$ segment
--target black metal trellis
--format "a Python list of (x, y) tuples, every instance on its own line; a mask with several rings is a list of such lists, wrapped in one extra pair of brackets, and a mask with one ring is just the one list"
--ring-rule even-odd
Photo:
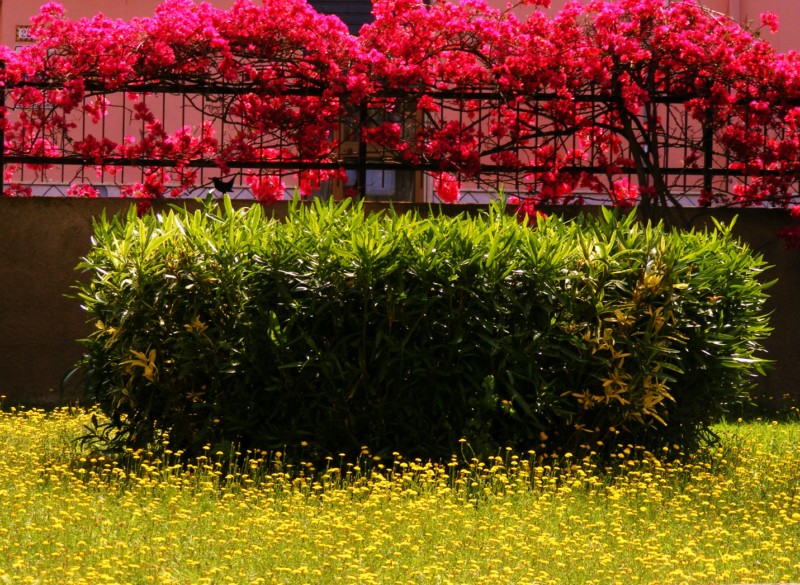
[[(160, 119), (167, 123), (177, 119), (182, 127), (194, 116), (202, 124), (212, 118), (222, 136), (237, 125), (224, 115), (214, 116), (209, 103), (255, 93), (252, 86), (209, 83), (143, 83), (109, 91), (101, 84), (86, 83), (86, 100), (98, 97), (116, 99), (120, 109), (116, 129), (105, 117), (91, 128), (83, 115), (81, 131), (77, 136), (62, 136), (58, 155), (45, 155), (16, 147), (8, 141), (5, 123), (0, 124), (0, 166), (15, 165), (19, 167), (17, 182), (30, 185), (44, 183), (45, 170), (26, 174), (26, 166), (59, 168), (62, 183), (69, 175), (67, 168), (77, 168), (79, 180), (86, 180), (83, 171), (89, 167), (120, 167), (121, 173), (113, 182), (120, 184), (141, 179), (146, 169), (185, 167), (201, 171), (201, 182), (213, 176), (220, 163), (212, 157), (190, 159), (112, 156), (90, 160), (68, 148), (91, 134), (99, 139), (110, 138), (121, 144), (133, 124), (125, 105), (125, 94), (134, 92), (160, 102)], [(347, 138), (327, 156), (315, 160), (283, 158), (272, 159), (239, 157), (227, 161), (227, 166), (241, 176), (246, 171), (288, 173), (309, 170), (345, 170), (355, 172), (357, 189), (366, 196), (367, 173), (371, 171), (451, 172), (463, 174), (458, 165), (439, 160), (417, 160), (412, 162), (397, 153), (365, 140), (363, 132), (369, 122), (370, 112), (384, 102), (393, 100), (399, 110), (405, 101), (414, 102), (423, 96), (398, 92), (385, 92), (372, 103), (359, 104), (338, 120), (339, 134)], [(665, 94), (654, 98), (653, 111), (663, 111), (661, 130), (657, 133), (652, 125), (645, 139), (660, 149), (659, 170), (670, 185), (686, 192), (712, 189), (718, 180), (727, 189), (733, 179), (748, 181), (748, 171), (730, 168), (729, 159), (716, 152), (714, 136), (708, 125), (691, 120), (682, 105), (692, 96)], [(511, 166), (493, 161), (490, 155), (505, 148), (516, 153), (535, 151), (537, 144), (553, 144), (553, 157), (570, 148), (577, 149), (576, 128), (558, 129), (552, 120), (542, 122), (542, 105), (564, 99), (553, 92), (524, 97), (535, 116), (526, 145), (510, 142), (504, 145), (499, 140), (483, 153), (477, 169), (471, 169), (469, 178), (491, 190), (506, 184), (519, 191), (522, 177), (533, 176), (551, 170), (551, 165), (531, 162)], [(487, 112), (495, 111), (501, 104), (513, 104), (519, 117), (521, 107), (515, 96), (489, 91), (444, 90), (427, 94), (439, 107), (439, 123), (452, 118), (463, 125), (468, 103), (479, 103), (477, 133), (485, 132)], [(593, 118), (604, 109), (611, 112), (619, 98), (599, 93), (593, 87), (570, 98), (580, 107), (586, 107)], [(589, 152), (584, 163), (562, 164), (557, 170), (562, 173), (608, 176), (608, 166), (595, 164), (597, 152)], [(0, 87), (3, 122), (11, 122), (23, 109), (10, 102), (15, 87)], [(324, 91), (312, 88), (285, 91), (286, 96), (323, 99)], [(408, 124), (424, 127), (425, 117), (413, 108), (401, 122), (404, 135)], [(688, 156), (691, 142), (702, 164), (695, 166), (681, 164)], [(621, 164), (616, 174), (634, 177), (643, 169)], [(37, 82), (29, 82), (16, 87), (52, 90), (59, 86)], [(281, 148), (290, 142), (285, 135), (270, 136)], [(6, 188), (4, 172), (0, 177), (0, 193)], [(125, 169), (139, 169), (138, 177), (132, 177)], [(50, 104), (40, 104), (46, 116)], [(763, 128), (765, 139), (771, 130)], [(632, 145), (628, 143), (622, 147), (630, 151)], [(117, 130), (121, 136), (110, 136)]]

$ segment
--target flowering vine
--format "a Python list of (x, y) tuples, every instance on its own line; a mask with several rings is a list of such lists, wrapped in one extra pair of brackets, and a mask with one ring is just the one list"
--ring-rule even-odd
[[(800, 139), (800, 67), (796, 53), (779, 54), (756, 33), (690, 0), (666, 4), (661, 0), (590, 0), (570, 3), (552, 18), (535, 8), (549, 6), (548, 0), (524, 0), (531, 8), (523, 18), (512, 9), (495, 10), (482, 1), (374, 0), (374, 20), (353, 37), (338, 17), (319, 14), (303, 0), (236, 0), (228, 11), (186, 0), (166, 0), (151, 17), (122, 21), (101, 16), (71, 21), (58, 3), (46, 4), (32, 22), (33, 45), (16, 52), (0, 47), (6, 101), (3, 113), (5, 194), (26, 194), (20, 172), (44, 173), (64, 161), (94, 168), (101, 178), (133, 165), (142, 169), (141, 179), (127, 186), (124, 193), (144, 199), (180, 195), (218, 176), (238, 175), (262, 202), (281, 198), (290, 173), (302, 194), (311, 194), (326, 180), (345, 180), (343, 168), (351, 164), (346, 144), (362, 141), (385, 161), (431, 172), (436, 194), (444, 201), (456, 201), (461, 184), (470, 181), (515, 194), (529, 211), (541, 204), (582, 202), (596, 195), (623, 207), (638, 205), (648, 211), (690, 199), (702, 205), (796, 205)], [(181, 97), (183, 118), (177, 125), (160, 104), (167, 93)], [(759, 22), (765, 33), (777, 31), (778, 16), (768, 13)], [(73, 186), (69, 193), (88, 197), (97, 192), (90, 186)], [(113, 138), (102, 130), (113, 125), (124, 127), (123, 137)]]

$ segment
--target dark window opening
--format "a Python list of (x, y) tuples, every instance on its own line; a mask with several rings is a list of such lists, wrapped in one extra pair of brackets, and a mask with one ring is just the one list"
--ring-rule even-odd
[(372, 4), (371, 0), (310, 0), (309, 3), (320, 13), (337, 15), (348, 27), (351, 34), (357, 35), (363, 25), (373, 21), (372, 11)]

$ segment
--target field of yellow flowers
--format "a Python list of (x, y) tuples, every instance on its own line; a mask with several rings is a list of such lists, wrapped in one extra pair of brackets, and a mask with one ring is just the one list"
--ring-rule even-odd
[(553, 466), (535, 454), (504, 453), (481, 462), (462, 453), (443, 463), (408, 461), (397, 455), (390, 461), (376, 460), (365, 451), (357, 461), (332, 460), (322, 471), (282, 462), (280, 453), (240, 453), (240, 467), (225, 469), (221, 453), (211, 452), (182, 467), (167, 447), (160, 457), (142, 451), (124, 465), (102, 454), (81, 450), (74, 441), (93, 414), (84, 410), (7, 409), (0, 413), (0, 584), (223, 583), (575, 583), (740, 583), (800, 581), (800, 425), (790, 423), (742, 422), (716, 426), (723, 439), (719, 449), (683, 457), (681, 463), (666, 463), (635, 448), (624, 449), (612, 473), (597, 467), (591, 457), (580, 460), (569, 455)]

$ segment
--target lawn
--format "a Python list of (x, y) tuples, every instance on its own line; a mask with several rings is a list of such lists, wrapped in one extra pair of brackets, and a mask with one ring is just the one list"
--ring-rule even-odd
[(611, 474), (588, 459), (569, 458), (551, 466), (537, 454), (504, 452), (484, 462), (470, 458), (468, 445), (449, 462), (376, 460), (366, 452), (356, 461), (332, 459), (322, 471), (283, 462), (279, 453), (242, 453), (238, 470), (225, 470), (212, 449), (188, 467), (179, 465), (168, 447), (160, 459), (145, 452), (133, 454), (132, 464), (123, 465), (104, 455), (81, 450), (74, 441), (92, 414), (83, 410), (5, 409), (0, 418), (0, 583), (80, 584), (125, 583), (626, 583), (731, 583), (800, 581), (800, 424), (763, 421), (727, 423), (714, 428), (723, 440), (718, 447), (668, 463), (632, 447), (621, 455)]

